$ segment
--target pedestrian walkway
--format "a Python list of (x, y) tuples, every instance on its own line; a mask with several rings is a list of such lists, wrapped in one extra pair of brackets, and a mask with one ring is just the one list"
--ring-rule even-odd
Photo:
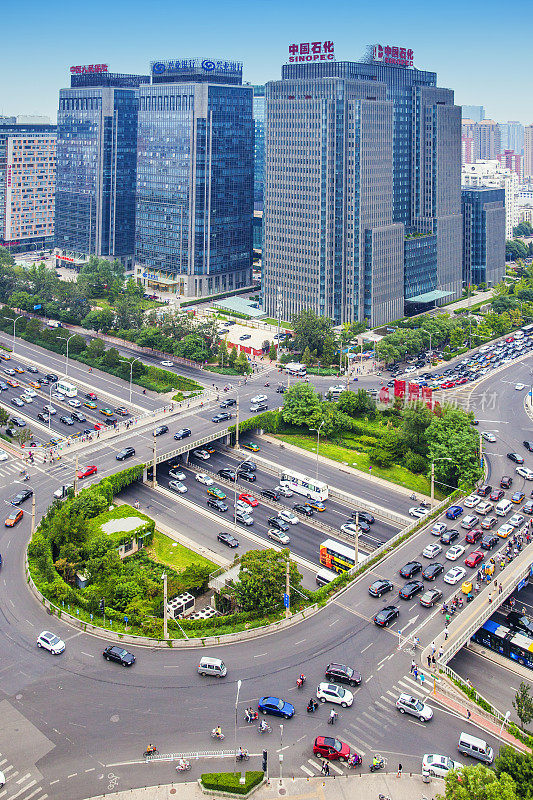
[(18, 771), (11, 763), (7, 755), (0, 753), (0, 771), (3, 772), (6, 782), (3, 788), (0, 788), (0, 796), (1, 800), (39, 800), (45, 800), (49, 796), (44, 791), (37, 778), (33, 776), (31, 772)]

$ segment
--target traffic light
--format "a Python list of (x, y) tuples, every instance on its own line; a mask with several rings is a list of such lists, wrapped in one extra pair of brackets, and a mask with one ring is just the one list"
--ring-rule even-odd
[(268, 752), (267, 750), (263, 750), (262, 755), (262, 769), (266, 774), (267, 768), (267, 762)]
[(100, 610), (103, 612), (101, 613), (105, 613), (105, 600), (103, 599), (101, 599), (99, 604)]

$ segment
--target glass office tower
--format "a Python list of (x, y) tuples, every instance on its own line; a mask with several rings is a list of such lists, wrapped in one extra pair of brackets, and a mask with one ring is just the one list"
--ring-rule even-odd
[(265, 160), (265, 86), (254, 85), (253, 113), (254, 123), (254, 211), (263, 211), (264, 180)]
[(209, 58), (152, 63), (152, 85), (140, 88), (138, 136), (135, 276), (149, 289), (167, 291), (189, 297), (200, 297), (252, 286), (253, 148), (253, 87), (242, 85), (242, 64), (234, 62), (216, 62)]
[(506, 223), (505, 200), (505, 190), (501, 188), (475, 187), (464, 187), (461, 193), (463, 216), (463, 280), (467, 284), (494, 286), (501, 281), (505, 272), (505, 231)]

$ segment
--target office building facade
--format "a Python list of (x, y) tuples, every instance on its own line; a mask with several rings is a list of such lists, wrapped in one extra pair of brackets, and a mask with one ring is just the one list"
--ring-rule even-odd
[(501, 142), (501, 151), (504, 152), (506, 150), (513, 151), (519, 155), (523, 154), (524, 140), (524, 126), (518, 121), (508, 121), (504, 123), (499, 123)]
[(468, 105), (461, 106), (462, 113), (462, 117), (471, 120), (475, 122), (480, 122), (485, 119), (485, 110), (483, 106)]
[(504, 190), (505, 223), (506, 239), (513, 239), (513, 230), (519, 222), (518, 213), (518, 204), (519, 178), (516, 173), (501, 165), (498, 159), (493, 160), (480, 160), (473, 164), (463, 164), (461, 179), (463, 188), (472, 187), (500, 189)]
[[(501, 145), (501, 138), (499, 126), (494, 120), (484, 119), (478, 122), (468, 118), (463, 118), (462, 123), (462, 136), (465, 143), (472, 139), (471, 162), (462, 162), (465, 163), (473, 163), (480, 159), (487, 160), (495, 159), (502, 150)], [(465, 153), (469, 152), (465, 149)]]
[(238, 62), (217, 62), (210, 59), (188, 59), (169, 62), (152, 62), (152, 85), (140, 87), (138, 130), (135, 264), (137, 278), (147, 289), (172, 292), (187, 297), (202, 297), (252, 286), (253, 146), (253, 87), (242, 85), (242, 65)]
[(505, 272), (505, 223), (504, 190), (484, 187), (469, 187), (462, 190), (461, 196), (463, 220), (463, 279), (466, 284), (493, 286), (501, 281)]
[(0, 246), (7, 248), (13, 253), (51, 249), (54, 243), (54, 219), (56, 176), (56, 127), (48, 123), (18, 123), (10, 118), (0, 119)]
[(260, 85), (254, 85), (253, 109), (254, 127), (254, 211), (263, 211), (264, 182), (265, 158), (265, 87)]
[(57, 265), (80, 266), (92, 255), (122, 262), (126, 269), (132, 269), (134, 254), (138, 87), (148, 80), (148, 76), (120, 75), (107, 73), (73, 74), (70, 88), (60, 90), (58, 123), (56, 213), (55, 245)]
[(524, 180), (531, 181), (533, 180), (533, 124), (524, 127), (524, 149), (523, 172), (523, 176)]

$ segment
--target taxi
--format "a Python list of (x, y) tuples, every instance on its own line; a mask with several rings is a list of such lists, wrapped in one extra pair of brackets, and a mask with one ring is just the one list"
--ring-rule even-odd
[(102, 410), (101, 408), (99, 413), (107, 417), (109, 417), (113, 416), (113, 412), (111, 409), (107, 408), (103, 408)]
[(6, 378), (6, 382), (10, 387), (14, 388), (18, 388), (20, 387), (20, 383), (16, 380), (12, 378), (8, 378), (7, 380)]
[(14, 368), (15, 372), (19, 374), (23, 374), (25, 371), (24, 369), (19, 366), (15, 366)]
[(29, 384), (32, 388), (36, 389), (40, 389), (42, 388), (40, 383), (37, 381), (30, 381)]
[(467, 580), (462, 583), (461, 590), (465, 595), (467, 595), (471, 593), (473, 588), (473, 585), (471, 581)]
[(92, 401), (87, 401), (83, 403), (84, 407), (86, 407), (93, 410), (97, 409), (97, 403), (96, 403)]
[(207, 489), (207, 493), (212, 496), (220, 500), (224, 500), (227, 496), (222, 490), (215, 486), (212, 486)]
[(260, 451), (260, 447), (254, 442), (245, 442), (241, 444), (242, 449), (243, 448), (249, 450), (253, 452), (258, 452)]
[(24, 513), (22, 509), (18, 509), (11, 512), (5, 521), (5, 527), (12, 527), (16, 525), (23, 517)]

